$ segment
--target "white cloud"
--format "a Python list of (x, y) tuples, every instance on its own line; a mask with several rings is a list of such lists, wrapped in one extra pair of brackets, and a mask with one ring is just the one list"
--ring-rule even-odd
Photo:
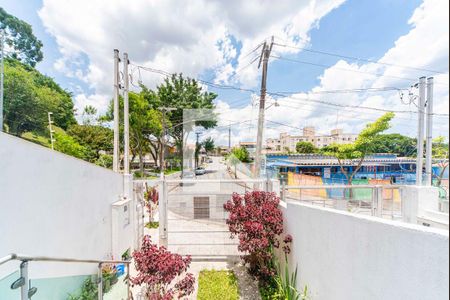
[[(449, 86), (448, 61), (449, 17), (448, 2), (436, 0), (425, 0), (421, 6), (417, 8), (409, 22), (411, 29), (406, 35), (399, 37), (393, 48), (389, 49), (379, 61), (384, 64), (370, 63), (358, 64), (341, 60), (330, 68), (326, 69), (319, 78), (320, 84), (312, 89), (310, 93), (296, 94), (279, 99), (279, 107), (274, 106), (266, 111), (266, 119), (286, 124), (289, 126), (277, 126), (270, 122), (266, 122), (265, 137), (277, 137), (280, 132), (289, 132), (293, 134), (299, 134), (303, 126), (315, 126), (319, 132), (326, 133), (331, 129), (337, 127), (343, 128), (347, 132), (357, 133), (369, 122), (382, 115), (382, 112), (352, 108), (342, 108), (317, 104), (307, 99), (320, 100), (340, 104), (356, 106), (376, 107), (389, 110), (408, 111), (417, 111), (415, 104), (404, 105), (398, 91), (377, 93), (371, 92), (360, 94), (345, 93), (339, 94), (319, 94), (323, 91), (383, 87), (408, 87), (416, 82), (397, 78), (418, 78), (432, 73), (422, 71), (412, 68), (402, 68), (397, 65), (441, 71), (445, 73), (434, 76), (436, 82), (434, 91), (435, 107), (435, 113), (442, 114), (449, 114)], [(417, 113), (398, 114), (393, 122), (394, 126), (390, 132), (398, 132), (412, 136), (416, 136), (417, 128)], [(252, 111), (257, 111), (251, 105), (237, 109), (231, 109), (226, 104), (220, 103), (219, 110), (235, 122), (247, 120)], [(243, 140), (254, 140), (256, 135), (256, 120), (251, 129), (239, 130), (239, 126), (234, 126), (233, 139), (234, 145)], [(448, 117), (435, 116), (434, 135), (449, 136)], [(228, 137), (221, 132), (216, 134), (221, 144), (226, 144)], [(408, 92), (403, 95), (403, 102), (409, 101)], [(369, 73), (387, 75), (382, 77), (373, 76)], [(346, 69), (356, 72), (344, 71)]]
[(98, 111), (99, 112), (105, 112), (110, 100), (111, 99), (109, 95), (101, 95), (99, 94), (87, 95), (83, 93), (79, 93), (81, 94), (76, 95), (74, 99), (76, 112), (76, 117), (80, 122), (81, 120), (81, 115), (85, 107), (89, 105), (95, 107)]
[[(258, 72), (255, 66), (246, 67), (259, 52), (246, 56), (262, 41), (272, 35), (287, 44), (302, 46), (310, 42), (309, 31), (319, 25), (319, 20), (345, 0), (279, 0), (275, 6), (270, 0), (227, 1), (213, 0), (160, 1), (154, 0), (135, 0), (131, 2), (98, 0), (43, 0), (43, 6), (39, 14), (46, 28), (56, 39), (62, 56), (55, 64), (55, 69), (85, 81), (95, 92), (92, 96), (82, 93), (75, 98), (76, 106), (81, 108), (86, 104), (93, 104), (103, 112), (112, 94), (112, 49), (117, 48), (128, 52), (132, 61), (139, 64), (172, 72), (182, 72), (191, 76), (197, 76), (209, 70), (216, 76), (210, 80), (231, 84), (241, 83), (246, 87), (256, 87), (258, 82)], [(437, 83), (435, 89), (436, 112), (449, 113), (448, 71), (449, 29), (448, 1), (434, 0), (424, 0), (422, 5), (416, 9), (409, 21), (411, 28), (410, 32), (399, 38), (379, 61), (387, 65), (371, 63), (359, 64), (342, 60), (326, 70), (319, 78), (320, 84), (309, 93), (292, 95), (278, 101), (279, 107), (272, 106), (266, 113), (268, 120), (287, 124), (292, 127), (280, 126), (266, 122), (266, 136), (276, 136), (282, 131), (298, 133), (300, 127), (315, 125), (321, 133), (337, 126), (344, 128), (348, 132), (357, 132), (368, 122), (380, 116), (381, 112), (341, 109), (330, 106), (318, 105), (305, 99), (314, 99), (357, 106), (372, 106), (400, 110), (415, 110), (415, 105), (407, 106), (402, 104), (398, 93), (332, 94), (316, 94), (322, 91), (331, 90), (378, 87), (407, 87), (413, 83), (396, 77), (415, 78), (430, 74), (410, 68), (401, 68), (390, 64), (438, 70), (446, 73), (434, 77)], [(225, 124), (257, 118), (257, 108), (250, 105), (233, 110), (225, 103), (219, 102), (219, 109), (226, 117)], [(397, 116), (393, 130), (414, 136), (416, 129), (414, 114), (403, 114)], [(233, 143), (254, 139), (256, 121), (235, 127), (233, 131)], [(140, 74), (132, 67), (133, 82), (140, 78), (152, 87), (161, 80), (161, 76), (144, 72)], [(435, 133), (448, 136), (448, 119), (436, 118)], [(276, 47), (275, 54), (296, 53), (297, 49)], [(228, 133), (216, 129), (215, 135), (227, 145)], [(88, 66), (83, 69), (80, 57), (87, 56)], [(367, 73), (383, 74), (387, 77), (377, 77)], [(349, 72), (342, 69), (350, 69), (357, 72)], [(269, 106), (275, 100), (268, 99)]]
[[(312, 89), (310, 95), (295, 95), (279, 102), (297, 106), (301, 105), (301, 109), (305, 109), (305, 101), (299, 102), (298, 98), (307, 98), (354, 106), (378, 107), (382, 109), (404, 111), (417, 111), (416, 107), (412, 104), (408, 106), (402, 103), (399, 92), (393, 92), (353, 94), (344, 93), (340, 94), (315, 94), (320, 91), (365, 88), (392, 87), (406, 88), (416, 82), (400, 78), (418, 78), (425, 75), (429, 76), (433, 74), (416, 68), (436, 70), (445, 74), (435, 74), (435, 113), (444, 114), (449, 114), (449, 76), (448, 72), (449, 52), (449, 3), (445, 1), (433, 0), (424, 0), (423, 4), (416, 9), (408, 24), (412, 26), (409, 33), (398, 38), (393, 48), (389, 49), (380, 60), (381, 64), (371, 63), (357, 64), (340, 60), (333, 67), (326, 69), (320, 77), (320, 85)], [(308, 123), (315, 126), (321, 130), (327, 130), (336, 126), (336, 123), (348, 131), (356, 133), (360, 131), (366, 123), (383, 114), (382, 112), (359, 110), (352, 108), (343, 109), (333, 108), (332, 106), (314, 105), (308, 117)], [(416, 122), (417, 114), (397, 114), (392, 131), (415, 136), (417, 129)], [(434, 134), (448, 136), (448, 117), (435, 116)], [(408, 100), (408, 92), (404, 92), (403, 101)], [(370, 74), (381, 74), (385, 76), (375, 76)], [(339, 122), (332, 122), (333, 116)], [(356, 71), (350, 73), (344, 69)], [(410, 66), (408, 68), (398, 66)]]
[[(116, 48), (128, 52), (131, 60), (136, 63), (173, 72), (181, 72), (195, 77), (207, 70), (211, 70), (217, 74), (216, 81), (227, 82), (236, 70), (245, 62), (241, 57), (268, 36), (276, 35), (295, 43), (308, 40), (308, 33), (324, 15), (341, 4), (345, 0), (280, 0), (275, 4), (268, 0), (250, 0), (246, 1), (194, 0), (181, 1), (169, 0), (135, 0), (131, 2), (98, 0), (43, 0), (43, 5), (39, 13), (41, 19), (48, 32), (54, 36), (59, 47), (62, 57), (55, 62), (55, 68), (71, 77), (76, 77), (84, 81), (100, 95), (112, 94), (112, 50)], [(247, 84), (256, 84), (257, 73), (249, 68), (241, 75), (232, 78)], [(81, 54), (88, 57), (88, 66), (81, 72), (74, 69), (73, 62), (78, 60)], [(143, 79), (151, 79), (148, 85), (153, 85), (162, 79), (156, 76), (144, 77), (142, 73)], [(239, 54), (232, 40), (243, 46)], [(231, 64), (236, 58), (240, 62), (236, 65)]]

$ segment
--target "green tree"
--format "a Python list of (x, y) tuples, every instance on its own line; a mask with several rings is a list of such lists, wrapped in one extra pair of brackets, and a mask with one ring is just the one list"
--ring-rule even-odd
[[(194, 126), (201, 126), (207, 129), (215, 127), (217, 123), (214, 119), (214, 116), (208, 115), (210, 121), (202, 120), (196, 120), (189, 124), (181, 124), (185, 121), (183, 109), (214, 109), (215, 106), (213, 102), (216, 99), (217, 95), (213, 93), (204, 91), (196, 80), (189, 78), (184, 78), (182, 74), (173, 74), (170, 78), (166, 78), (163, 84), (159, 85), (156, 92), (157, 96), (157, 101), (153, 103), (158, 107), (162, 106), (176, 108), (176, 110), (166, 114), (172, 125), (169, 131), (169, 133), (176, 143), (179, 152), (181, 155), (183, 143), (189, 133), (193, 130)], [(152, 96), (153, 92), (147, 89), (143, 89), (143, 92)]]
[(375, 137), (373, 144), (373, 150), (372, 148), (373, 153), (390, 153), (397, 154), (402, 157), (407, 157), (416, 156), (417, 146), (417, 141), (416, 139), (398, 134), (381, 134)]
[(33, 79), (24, 68), (18, 67), (20, 68), (11, 67), (7, 60), (5, 65), (4, 98), (4, 125), (6, 130), (10, 133), (18, 136), (27, 131), (36, 131), (43, 132), (46, 128), (45, 124), (46, 116), (42, 112), (41, 105), (39, 102), (35, 92)]
[(67, 134), (74, 138), (79, 144), (87, 148), (89, 155), (88, 159), (92, 162), (97, 161), (100, 157), (101, 150), (107, 153), (111, 153), (113, 149), (113, 131), (110, 129), (105, 127), (92, 125), (80, 125), (76, 124), (78, 125), (73, 125), (68, 129)]
[(7, 13), (4, 9), (0, 7), (0, 29), (4, 30), (6, 38), (5, 39), (6, 44), (12, 49), (12, 54), (6, 54), (10, 57), (21, 61), (33, 67), (44, 58), (41, 49), (43, 44), (33, 33), (31, 25)]
[(82, 121), (83, 125), (94, 125), (97, 113), (98, 112), (96, 108), (90, 105), (88, 105), (84, 107), (82, 115)]
[(213, 138), (209, 137), (205, 140), (204, 140), (202, 144), (206, 152), (209, 153), (213, 152), (215, 149), (215, 143)]
[[(144, 92), (139, 93), (129, 92), (129, 111), (130, 133), (130, 149), (133, 156), (132, 161), (137, 156), (139, 159), (139, 168), (142, 175), (144, 172), (144, 160), (145, 154), (150, 153), (157, 163), (161, 154), (162, 115), (161, 112), (153, 108), (155, 106), (153, 102), (156, 101), (156, 94), (150, 94), (149, 89)], [(103, 121), (113, 121), (113, 101), (111, 101), (107, 114), (100, 119)], [(119, 103), (120, 115), (120, 119), (123, 120), (123, 99), (121, 96)], [(123, 126), (121, 125), (121, 133), (123, 133)], [(171, 122), (167, 121), (169, 127)]]
[(251, 161), (249, 152), (248, 151), (245, 147), (239, 147), (237, 148), (233, 148), (227, 158), (231, 165), (234, 166), (234, 171), (236, 179), (237, 177), (237, 165), (241, 163), (248, 163)]
[[(336, 157), (340, 166), (342, 172), (351, 186), (354, 177), (361, 168), (366, 156), (371, 153), (372, 153), (375, 146), (375, 141), (380, 134), (390, 128), (390, 122), (395, 117), (395, 113), (387, 113), (375, 121), (367, 125), (365, 129), (363, 129), (354, 143), (350, 144), (333, 144), (322, 149), (322, 153), (325, 155)], [(343, 167), (350, 161), (356, 160), (357, 162), (356, 166), (351, 173)]]
[(296, 145), (296, 149), (297, 153), (306, 154), (310, 154), (315, 153), (319, 150), (311, 143), (302, 141), (304, 142), (298, 142)]
[(74, 108), (71, 96), (68, 92), (64, 91), (54, 80), (40, 73), (31, 67), (12, 59), (6, 59), (5, 64), (4, 103), (4, 124), (5, 128), (8, 132), (19, 136), (23, 133), (29, 131), (37, 132), (42, 134), (47, 132), (47, 127), (48, 123), (47, 116), (48, 112), (52, 112), (55, 125), (65, 130), (71, 125), (76, 123), (74, 115)]
[(105, 154), (101, 154), (97, 160), (95, 162), (96, 165), (100, 166), (105, 168), (112, 169), (113, 163), (113, 156), (111, 155)]
[(86, 160), (88, 153), (88, 149), (80, 144), (72, 137), (68, 135), (62, 130), (57, 129), (54, 135), (55, 142), (54, 143), (55, 150), (80, 159)]
[(437, 186), (441, 186), (442, 180), (447, 168), (448, 168), (449, 164), (449, 144), (445, 142), (445, 138), (441, 136), (436, 138), (433, 141), (433, 158), (437, 163), (440, 169), (439, 175), (437, 175)]

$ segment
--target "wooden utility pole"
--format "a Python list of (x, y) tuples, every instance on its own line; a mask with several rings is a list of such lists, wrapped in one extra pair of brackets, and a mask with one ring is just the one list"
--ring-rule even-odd
[(261, 90), (259, 110), (257, 138), (256, 143), (255, 163), (254, 178), (260, 178), (261, 168), (262, 155), (263, 133), (264, 129), (265, 107), (265, 102), (267, 90), (267, 80), (268, 64), (270, 56), (274, 42), (274, 37), (272, 37), (271, 45), (264, 44), (261, 55), (259, 63), (258, 68), (260, 68), (262, 62), (262, 73)]

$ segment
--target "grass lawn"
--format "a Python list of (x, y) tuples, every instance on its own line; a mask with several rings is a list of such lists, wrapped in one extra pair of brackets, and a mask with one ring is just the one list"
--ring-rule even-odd
[(198, 293), (197, 300), (238, 300), (239, 296), (237, 280), (235, 274), (231, 271), (201, 271), (199, 278), (199, 289)]

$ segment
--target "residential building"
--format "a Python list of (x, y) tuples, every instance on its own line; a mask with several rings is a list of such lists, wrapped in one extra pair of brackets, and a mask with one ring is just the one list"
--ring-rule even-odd
[(266, 143), (266, 147), (269, 152), (296, 152), (296, 146), (298, 142), (308, 142), (312, 143), (315, 147), (320, 148), (333, 144), (346, 144), (354, 142), (358, 138), (358, 134), (344, 133), (342, 129), (333, 129), (329, 135), (317, 135), (314, 127), (305, 127), (303, 130), (303, 134), (298, 136), (293, 136), (286, 133), (281, 133), (279, 138), (271, 138), (267, 139)]

